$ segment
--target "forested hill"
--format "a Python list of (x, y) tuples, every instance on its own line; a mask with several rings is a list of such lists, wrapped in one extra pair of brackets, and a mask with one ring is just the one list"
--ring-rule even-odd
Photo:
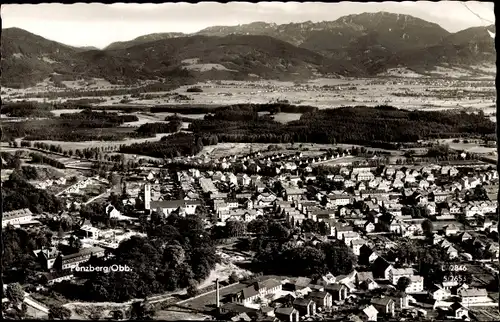
[(57, 75), (56, 79), (69, 80), (92, 78), (104, 78), (115, 84), (134, 84), (139, 80), (168, 80), (169, 84), (189, 84), (210, 79), (254, 80), (259, 78), (289, 80), (325, 76), (343, 76), (354, 77), (375, 76), (392, 68), (403, 67), (429, 72), (440, 66), (467, 68), (485, 63), (494, 65), (496, 54), (494, 42), (489, 33), (495, 31), (495, 26), (470, 28), (452, 35), (438, 25), (411, 16), (380, 12), (344, 16), (335, 21), (314, 23), (308, 22), (279, 25), (259, 22), (238, 26), (219, 26), (211, 27), (194, 34), (165, 33), (145, 35), (128, 42), (116, 43), (103, 50), (73, 47), (49, 40), (19, 28), (2, 29), (2, 86), (7, 87), (27, 87)]
[(291, 122), (285, 125), (275, 122), (270, 116), (256, 117), (256, 110), (263, 108), (249, 105), (236, 107), (224, 108), (219, 110), (211, 116), (193, 122), (191, 128), (196, 133), (204, 136), (216, 133), (218, 141), (241, 142), (287, 142), (344, 143), (363, 144), (377, 142), (410, 142), (428, 138), (467, 136), (480, 136), (495, 135), (495, 124), (481, 113), (477, 114), (467, 113), (460, 111), (409, 111), (388, 106), (370, 107), (359, 106), (320, 110), (316, 110), (303, 114), (300, 120)]

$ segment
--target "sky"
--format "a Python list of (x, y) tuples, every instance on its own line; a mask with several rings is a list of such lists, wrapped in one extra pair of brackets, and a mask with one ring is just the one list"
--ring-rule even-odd
[(73, 46), (92, 46), (103, 48), (113, 42), (130, 40), (142, 35), (161, 32), (177, 32), (192, 33), (213, 25), (235, 25), (261, 21), (280, 24), (309, 21), (315, 22), (335, 20), (342, 16), (359, 13), (384, 11), (402, 14), (408, 14), (440, 25), (449, 32), (455, 32), (471, 27), (495, 24), (494, 2), (468, 2), (448, 1), (432, 2), (424, 1), (410, 2), (399, 2), (358, 3), (354, 2), (324, 3), (316, 2), (303, 3), (291, 2), (284, 3), (276, 2), (264, 2), (254, 3), (236, 2), (223, 4), (214, 2), (202, 2), (197, 4), (181, 3), (153, 4), (130, 4), (118, 3), (109, 5), (96, 3), (86, 4), (81, 3), (71, 4), (10, 4), (1, 6), (2, 28), (17, 27), (49, 39)]

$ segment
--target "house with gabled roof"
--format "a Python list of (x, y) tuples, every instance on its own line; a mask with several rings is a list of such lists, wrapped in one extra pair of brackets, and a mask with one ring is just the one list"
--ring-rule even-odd
[(376, 308), (378, 312), (389, 316), (394, 316), (395, 308), (395, 303), (393, 299), (389, 297), (385, 297), (375, 298), (371, 299), (371, 304)]
[(390, 272), (394, 269), (393, 267), (388, 261), (381, 257), (377, 257), (375, 261), (372, 263), (372, 267), (373, 277), (381, 279), (390, 280)]
[(412, 278), (410, 277), (414, 275), (414, 272), (412, 268), (400, 268), (398, 269), (394, 268), (390, 270), (388, 275), (389, 277), (389, 279), (393, 285), (396, 285), (398, 281), (401, 277), (405, 277)]
[(299, 311), (292, 307), (280, 307), (275, 310), (275, 315), (280, 321), (289, 322), (299, 322), (299, 318), (300, 316)]
[(378, 317), (378, 311), (373, 305), (369, 305), (363, 309), (362, 310), (360, 314), (362, 321), (377, 321)]
[(481, 303), (489, 303), (493, 301), (488, 295), (488, 293), (485, 289), (473, 288), (462, 288), (457, 291), (457, 297), (458, 295), (461, 299), (461, 304), (463, 305), (467, 305)]
[(452, 224), (445, 226), (443, 229), (446, 236), (448, 236), (455, 235), (459, 233), (459, 229), (456, 224)]
[(461, 303), (457, 302), (454, 302), (449, 308), (450, 316), (454, 318), (454, 319), (467, 320), (469, 319), (469, 313), (468, 309), (464, 307)]
[(450, 290), (445, 288), (440, 285), (436, 284), (432, 284), (428, 291), (429, 295), (432, 299), (437, 301), (441, 301), (448, 298), (452, 296), (452, 294)]
[(316, 307), (319, 308), (331, 308), (333, 304), (333, 296), (329, 293), (325, 291), (316, 291), (309, 293), (307, 296), (308, 299), (310, 299), (316, 303)]
[(299, 311), (299, 315), (302, 316), (311, 316), (316, 314), (316, 304), (313, 300), (305, 298), (297, 298), (293, 303), (293, 307)]
[(348, 296), (348, 294), (349, 290), (347, 286), (343, 284), (335, 283), (336, 284), (332, 284), (326, 285), (325, 290), (326, 292), (330, 293), (335, 301), (344, 301)]

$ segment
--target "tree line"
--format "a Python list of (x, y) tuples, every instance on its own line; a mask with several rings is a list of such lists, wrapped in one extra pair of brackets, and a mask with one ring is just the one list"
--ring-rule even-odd
[(31, 153), (30, 156), (32, 158), (31, 162), (34, 163), (42, 164), (46, 164), (56, 168), (62, 169), (66, 169), (65, 164), (55, 159), (36, 153)]

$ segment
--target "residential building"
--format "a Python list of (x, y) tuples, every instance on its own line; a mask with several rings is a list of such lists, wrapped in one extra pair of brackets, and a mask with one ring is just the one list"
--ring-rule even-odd
[(453, 319), (465, 320), (469, 320), (469, 311), (461, 304), (457, 302), (454, 302), (450, 307), (451, 317), (455, 318)]
[(461, 303), (466, 306), (471, 304), (484, 303), (492, 302), (492, 300), (488, 295), (486, 289), (470, 288), (466, 288), (468, 289), (462, 289), (458, 290), (457, 294), (461, 299)]
[(305, 298), (297, 298), (293, 303), (293, 307), (298, 311), (300, 316), (311, 316), (316, 314), (316, 304), (313, 300)]
[(414, 275), (409, 277), (411, 282), (410, 285), (406, 288), (405, 292), (408, 294), (411, 294), (423, 292), (424, 288), (424, 279), (422, 276)]
[(429, 294), (432, 299), (438, 301), (442, 301), (452, 296), (452, 294), (450, 290), (448, 289), (446, 289), (439, 285), (434, 284), (429, 290)]
[(329, 197), (328, 195), (329, 201), (329, 203), (334, 206), (341, 206), (351, 204), (353, 199), (351, 195), (330, 195)]
[[(73, 269), (78, 266), (82, 263), (87, 262), (92, 256), (99, 257), (103, 257), (105, 252), (104, 248), (98, 247), (91, 247), (82, 249), (77, 253), (72, 254), (63, 256), (59, 255), (61, 257), (60, 266), (57, 270), (69, 270)], [(57, 263), (55, 261), (54, 265)]]
[(151, 201), (151, 208), (168, 217), (172, 212), (178, 210), (182, 213), (189, 215), (194, 215), (196, 211), (196, 208), (202, 203), (198, 200), (164, 200), (160, 201)]
[(284, 192), (284, 196), (285, 200), (289, 201), (289, 202), (302, 200), (306, 192), (306, 190), (304, 189), (298, 189), (286, 188)]
[(50, 270), (53, 268), (54, 264), (60, 253), (57, 248), (58, 247), (47, 247), (49, 248), (44, 248), (40, 250), (34, 251), (35, 254), (40, 262), (42, 266), (45, 270)]
[(376, 308), (378, 312), (389, 316), (394, 316), (395, 308), (395, 303), (393, 299), (389, 297), (383, 297), (379, 298), (375, 298), (371, 300), (371, 304)]
[(372, 305), (370, 305), (368, 306), (362, 310), (361, 315), (362, 322), (363, 321), (374, 321), (376, 322), (378, 318), (378, 310)]
[(344, 301), (348, 296), (348, 294), (349, 290), (347, 286), (343, 284), (335, 283), (336, 284), (332, 284), (326, 285), (325, 290), (326, 291), (332, 295), (333, 300), (338, 301)]
[(315, 302), (317, 308), (331, 308), (333, 304), (333, 296), (329, 293), (325, 291), (316, 291), (308, 294), (307, 297)]
[(411, 278), (414, 274), (414, 272), (412, 268), (404, 268), (396, 269), (394, 268), (390, 270), (388, 275), (389, 277), (390, 282), (394, 285), (397, 285), (398, 280), (402, 277), (406, 277)]
[(291, 307), (280, 307), (275, 310), (275, 315), (280, 321), (287, 322), (299, 322), (299, 313), (295, 308)]

